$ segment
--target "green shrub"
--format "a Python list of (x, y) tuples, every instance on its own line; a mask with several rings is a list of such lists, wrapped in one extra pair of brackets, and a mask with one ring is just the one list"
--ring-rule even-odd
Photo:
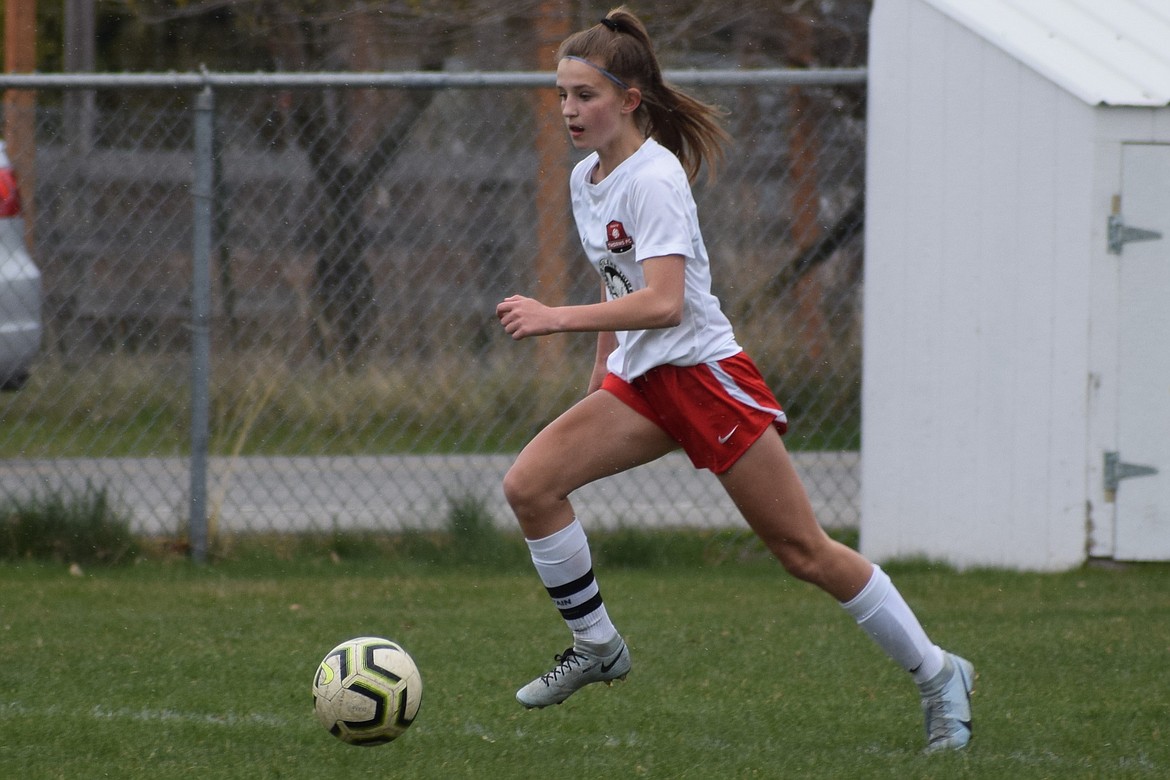
[(651, 530), (624, 526), (613, 530), (595, 532), (590, 535), (592, 552), (598, 564), (607, 568), (616, 567), (631, 569), (643, 569), (676, 566), (698, 566), (708, 561), (712, 534), (698, 531), (662, 530)]
[(97, 563), (114, 564), (126, 562), (136, 555), (138, 548), (127, 521), (112, 505), (105, 489), (87, 485), (83, 492), (49, 492), (21, 498), (8, 497), (0, 501), (0, 559), (38, 559), (81, 564)]
[(448, 557), (455, 562), (505, 568), (524, 561), (526, 557), (524, 545), (515, 534), (506, 533), (498, 528), (495, 519), (482, 500), (471, 495), (456, 499), (450, 499), (450, 507), (447, 521), (449, 538)]

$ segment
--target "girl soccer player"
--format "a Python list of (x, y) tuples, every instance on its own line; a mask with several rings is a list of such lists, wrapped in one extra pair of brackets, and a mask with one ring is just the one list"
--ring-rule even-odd
[(727, 136), (718, 123), (719, 111), (664, 83), (652, 43), (641, 20), (621, 6), (596, 25), (566, 38), (558, 50), (557, 83), (565, 126), (574, 147), (592, 152), (573, 169), (570, 181), (573, 214), (586, 255), (602, 280), (599, 304), (550, 307), (526, 296), (512, 295), (497, 305), (497, 317), (514, 340), (562, 332), (598, 332), (596, 358), (586, 396), (545, 428), (523, 450), (504, 478), (503, 490), (527, 540), (535, 568), (573, 635), (573, 645), (556, 657), (554, 667), (518, 690), (516, 699), (531, 709), (560, 703), (586, 684), (625, 678), (631, 667), (629, 650), (607, 612), (594, 574), (586, 536), (568, 499), (574, 490), (598, 479), (647, 463), (681, 446), (696, 467), (713, 471), (751, 528), (791, 575), (820, 587), (839, 602), (890, 657), (910, 673), (921, 691), (929, 751), (964, 748), (971, 736), (970, 702), (975, 669), (968, 661), (935, 646), (886, 574), (856, 551), (831, 539), (821, 529), (780, 435), (786, 430), (786, 417), (751, 359), (742, 351), (711, 287), (711, 271), (690, 187), (704, 163), (713, 166)]

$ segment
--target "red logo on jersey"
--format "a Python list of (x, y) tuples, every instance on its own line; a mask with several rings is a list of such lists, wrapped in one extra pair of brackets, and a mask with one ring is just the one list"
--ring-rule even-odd
[(633, 238), (627, 234), (623, 225), (620, 221), (614, 220), (609, 222), (606, 228), (606, 246), (609, 251), (615, 253), (620, 253), (625, 252), (632, 248), (634, 244)]

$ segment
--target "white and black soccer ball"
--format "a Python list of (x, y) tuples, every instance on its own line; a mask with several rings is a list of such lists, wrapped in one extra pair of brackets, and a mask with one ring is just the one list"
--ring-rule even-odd
[(341, 643), (331, 650), (320, 663), (313, 682), (314, 709), (317, 718), (328, 731), (345, 743), (366, 746), (385, 744), (399, 737), (413, 722), (421, 705), (422, 681), (418, 668), (409, 653), (395, 642), (380, 637), (358, 637)]

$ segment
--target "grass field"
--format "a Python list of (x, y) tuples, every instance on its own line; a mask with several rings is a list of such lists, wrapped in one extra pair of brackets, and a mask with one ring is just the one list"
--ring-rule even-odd
[[(1165, 668), (1170, 646), (1170, 566), (1093, 568), (1057, 575), (950, 571), (921, 564), (887, 567), (938, 642), (972, 658), (978, 669), (975, 740), (965, 753), (925, 757), (915, 689), (828, 598), (788, 577), (769, 561), (598, 568), (607, 604), (630, 642), (635, 666), (626, 683), (587, 688), (561, 707), (527, 713), (512, 700), (514, 689), (547, 666), (568, 640), (558, 617), (526, 565), (428, 565), (401, 559), (336, 560), (324, 555), (243, 555), (205, 568), (159, 558), (124, 567), (74, 571), (40, 562), (0, 565), (0, 777), (39, 778), (552, 778), (1126, 778), (1170, 776), (1170, 690)], [(377, 748), (350, 748), (329, 736), (312, 717), (310, 685), (318, 660), (337, 641), (360, 634), (384, 634), (405, 644), (421, 667), (426, 689), (419, 719), (398, 742)]]

